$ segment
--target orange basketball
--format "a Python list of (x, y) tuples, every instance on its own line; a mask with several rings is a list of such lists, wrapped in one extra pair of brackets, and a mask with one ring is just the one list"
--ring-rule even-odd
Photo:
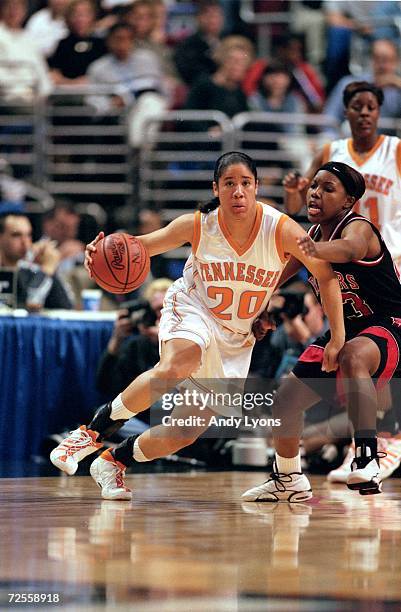
[(149, 273), (150, 265), (150, 259), (147, 251), (140, 241), (133, 236), (125, 233), (113, 233), (100, 240), (96, 245), (96, 252), (92, 254), (92, 258), (93, 262), (91, 267), (92, 275), (98, 285), (107, 291), (112, 293), (119, 294), (129, 293), (140, 286), (144, 281)]

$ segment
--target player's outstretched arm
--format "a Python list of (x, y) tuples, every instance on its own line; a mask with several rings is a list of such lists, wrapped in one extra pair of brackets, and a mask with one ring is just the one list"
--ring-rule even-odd
[(316, 243), (308, 236), (304, 236), (298, 240), (299, 247), (306, 256), (315, 258), (334, 263), (345, 263), (362, 259), (367, 256), (370, 242), (375, 236), (372, 229), (368, 223), (361, 221), (354, 221), (343, 230), (341, 238), (327, 242), (320, 242)]
[[(181, 246), (186, 243), (191, 243), (193, 239), (194, 223), (194, 214), (188, 214), (180, 216), (164, 228), (148, 234), (136, 237), (143, 243), (150, 256), (160, 254)], [(86, 245), (84, 265), (90, 276), (92, 276), (91, 270), (91, 266), (93, 262), (92, 257), (93, 253), (96, 252), (96, 245), (105, 235), (102, 230), (93, 241)]]
[(187, 243), (192, 243), (194, 230), (194, 214), (185, 214), (175, 219), (165, 227), (145, 235), (137, 236), (137, 239), (140, 240), (147, 250), (150, 256), (157, 255), (179, 247)]
[(306, 193), (312, 178), (316, 173), (318, 169), (323, 163), (323, 150), (316, 155), (308, 169), (303, 176), (296, 172), (291, 172), (286, 175), (283, 180), (284, 194), (284, 206), (287, 213), (291, 215), (297, 214), (303, 207), (306, 203)]
[(322, 305), (329, 321), (331, 333), (331, 338), (325, 349), (322, 370), (327, 372), (336, 370), (338, 367), (338, 355), (345, 342), (345, 333), (342, 300), (340, 288), (337, 278), (329, 263), (306, 255), (301, 250), (297, 242), (307, 234), (296, 222), (291, 219), (287, 219), (283, 228), (283, 247), (285, 252), (290, 254), (303, 263), (317, 280), (320, 289)]

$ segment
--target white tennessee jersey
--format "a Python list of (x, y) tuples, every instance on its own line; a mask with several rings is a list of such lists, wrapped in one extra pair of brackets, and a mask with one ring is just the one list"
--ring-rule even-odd
[(361, 158), (354, 148), (352, 139), (341, 139), (325, 145), (323, 152), (323, 163), (330, 161), (336, 161), (343, 162), (359, 171), (365, 177), (366, 190), (363, 196), (353, 209), (365, 216), (380, 230), (393, 258), (401, 257), (401, 140), (396, 137), (381, 135), (375, 145), (364, 158)]
[(192, 248), (192, 253), (185, 266), (183, 276), (186, 287), (193, 290), (212, 316), (223, 326), (236, 333), (249, 334), (253, 322), (266, 307), (269, 300), (276, 287), (281, 274), (288, 260), (285, 255), (282, 245), (282, 228), (288, 217), (271, 207), (258, 202), (255, 222), (247, 242), (240, 246), (231, 235), (225, 224), (219, 208), (207, 214), (196, 212), (194, 220), (194, 238)]

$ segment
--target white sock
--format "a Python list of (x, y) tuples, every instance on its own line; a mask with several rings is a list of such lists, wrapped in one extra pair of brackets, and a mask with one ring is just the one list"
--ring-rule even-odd
[(126, 419), (126, 421), (137, 414), (127, 409), (122, 400), (121, 393), (112, 401), (112, 408), (110, 416), (110, 420), (115, 420)]
[(142, 462), (151, 461), (144, 454), (140, 448), (139, 443), (139, 437), (135, 440), (134, 444), (134, 448), (133, 455), (134, 459), (138, 462)]
[(276, 458), (277, 469), (279, 473), (289, 474), (295, 472), (301, 472), (301, 458), (299, 452), (295, 457), (289, 458), (282, 457), (276, 452), (275, 458)]

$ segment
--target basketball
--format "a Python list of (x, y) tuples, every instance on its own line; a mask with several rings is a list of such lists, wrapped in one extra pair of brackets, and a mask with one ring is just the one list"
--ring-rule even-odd
[(141, 286), (149, 273), (150, 265), (150, 258), (143, 244), (133, 236), (125, 233), (114, 233), (104, 237), (96, 245), (96, 252), (92, 254), (92, 258), (93, 262), (91, 268), (92, 275), (98, 285), (106, 291), (117, 294), (123, 294), (128, 293)]

